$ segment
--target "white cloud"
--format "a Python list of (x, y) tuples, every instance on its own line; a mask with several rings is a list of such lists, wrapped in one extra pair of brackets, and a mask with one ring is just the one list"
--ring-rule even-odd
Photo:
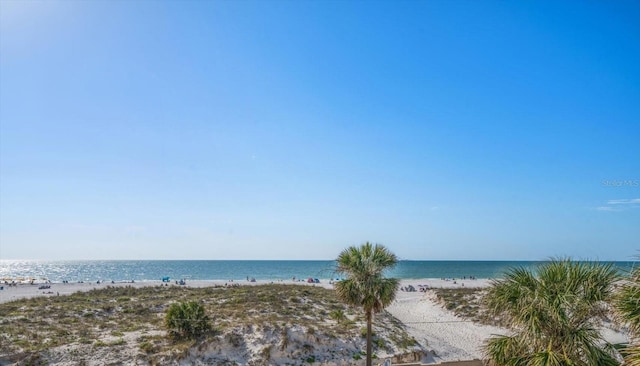
[(610, 206), (599, 206), (601, 207), (597, 207), (596, 210), (601, 211), (618, 211), (618, 209), (616, 209)]
[(633, 198), (631, 199), (612, 199), (607, 201), (605, 205), (594, 208), (596, 209), (594, 210), (611, 212), (616, 211), (622, 211), (628, 209), (640, 208), (640, 198)]
[(610, 205), (631, 204), (640, 204), (640, 198), (636, 198), (634, 199), (620, 199), (610, 200), (606, 203)]

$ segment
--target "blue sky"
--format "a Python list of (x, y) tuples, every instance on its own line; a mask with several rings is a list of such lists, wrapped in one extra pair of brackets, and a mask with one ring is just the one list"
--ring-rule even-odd
[(502, 1), (180, 1), (1, 1), (0, 6), (0, 259), (332, 259), (345, 247), (367, 241), (383, 243), (403, 259), (542, 259), (555, 256), (625, 261), (638, 253), (640, 233), (640, 3), (633, 1), (600, 2)]

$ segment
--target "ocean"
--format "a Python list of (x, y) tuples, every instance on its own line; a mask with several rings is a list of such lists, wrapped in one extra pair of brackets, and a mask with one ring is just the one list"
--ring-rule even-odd
[[(284, 280), (294, 278), (311, 278), (327, 279), (341, 277), (335, 271), (335, 262), (327, 260), (322, 261), (290, 260), (106, 260), (72, 261), (22, 260), (0, 260), (0, 280), (20, 278), (34, 278), (39, 281), (44, 279), (54, 282), (71, 281), (69, 282), (102, 280), (111, 281), (140, 281), (159, 280), (167, 275), (172, 279), (211, 280), (243, 280), (249, 277), (261, 280)], [(396, 267), (387, 273), (388, 276), (403, 279), (434, 278), (459, 278), (472, 276), (478, 278), (499, 278), (508, 268), (516, 266), (528, 268), (534, 268), (542, 262), (534, 261), (400, 261)], [(611, 262), (622, 271), (629, 271), (638, 262)]]

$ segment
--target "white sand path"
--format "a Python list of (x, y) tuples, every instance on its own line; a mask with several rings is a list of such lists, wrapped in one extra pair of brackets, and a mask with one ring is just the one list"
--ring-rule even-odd
[[(506, 330), (501, 328), (476, 324), (458, 317), (451, 312), (444, 309), (435, 299), (435, 295), (431, 292), (399, 292), (396, 301), (386, 309), (406, 325), (408, 333), (413, 336), (416, 340), (430, 351), (430, 356), (424, 361), (431, 362), (437, 362), (476, 359), (480, 359), (482, 355), (481, 347), (484, 341), (493, 334), (506, 334)], [(455, 284), (451, 281), (429, 280), (403, 281), (403, 286), (410, 284), (417, 288), (420, 283), (432, 287), (460, 287), (461, 283)], [(466, 281), (467, 287), (485, 287), (489, 284), (487, 280)]]

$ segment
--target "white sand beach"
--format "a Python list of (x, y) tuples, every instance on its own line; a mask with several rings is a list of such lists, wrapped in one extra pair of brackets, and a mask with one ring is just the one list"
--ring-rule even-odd
[[(460, 318), (451, 312), (445, 309), (437, 301), (433, 292), (401, 292), (397, 294), (396, 301), (386, 309), (394, 316), (405, 324), (408, 332), (422, 345), (429, 350), (429, 357), (425, 361), (429, 363), (476, 359), (480, 359), (482, 355), (480, 348), (483, 342), (493, 334), (503, 334), (507, 331), (501, 328), (477, 324)], [(421, 284), (434, 288), (445, 288), (462, 287), (464, 282), (464, 287), (483, 288), (489, 286), (489, 280), (449, 281), (429, 279), (425, 280), (410, 280), (402, 281), (402, 286), (412, 285), (417, 289)]]
[[(125, 287), (129, 286), (137, 288), (152, 286), (177, 286), (174, 280), (163, 282), (156, 280), (155, 281), (115, 282), (103, 281), (99, 283), (93, 282), (46, 283), (51, 288), (43, 289), (38, 288), (45, 283), (19, 284), (15, 286), (8, 286), (4, 284), (0, 284), (3, 288), (0, 292), (0, 303), (26, 298), (30, 298), (38, 296), (47, 296), (68, 295), (77, 292), (103, 288), (110, 286)], [(331, 279), (321, 279), (319, 283), (310, 283), (300, 280), (258, 280), (254, 282), (242, 280), (188, 280), (185, 286), (192, 287), (231, 286), (229, 285), (251, 286), (268, 284), (272, 283), (317, 286), (332, 289), (333, 285)], [(450, 288), (463, 286), (472, 287), (487, 287), (490, 280), (482, 279), (476, 280), (456, 281), (436, 279), (416, 279), (414, 280), (401, 280), (401, 287), (412, 285), (417, 288), (421, 285), (433, 288)], [(397, 301), (415, 300), (416, 296), (421, 298), (422, 292), (406, 293), (399, 291)]]
[[(409, 292), (399, 291), (396, 302), (387, 309), (391, 314), (406, 324), (409, 333), (430, 351), (429, 361), (433, 362), (479, 358), (480, 354), (477, 348), (495, 330), (490, 327), (479, 326), (468, 322), (462, 322), (449, 312), (444, 309), (423, 292)], [(0, 291), (0, 303), (6, 302), (18, 299), (40, 296), (59, 296), (71, 294), (80, 291), (88, 291), (109, 286), (130, 286), (134, 287), (155, 286), (177, 286), (174, 281), (167, 283), (159, 281), (139, 281), (134, 283), (129, 282), (73, 283), (52, 283), (48, 289), (39, 289), (40, 284), (23, 284), (7, 287)], [(274, 281), (258, 280), (254, 282), (244, 281), (200, 280), (188, 281), (185, 286), (196, 287), (201, 287), (233, 285), (250, 286), (272, 283), (299, 284), (329, 288), (334, 288), (330, 280), (326, 279), (317, 284), (313, 284), (300, 281)], [(411, 285), (418, 289), (420, 285), (437, 288), (462, 286), (475, 287), (484, 287), (488, 285), (488, 280), (480, 280), (456, 282), (436, 279), (423, 279), (419, 280), (401, 280), (401, 286), (405, 287)]]
[[(15, 286), (0, 285), (4, 287), (0, 292), (0, 303), (26, 298), (30, 298), (38, 296), (50, 296), (67, 295), (78, 292), (104, 288), (109, 286), (124, 287), (133, 287), (138, 288), (152, 286), (178, 286), (174, 280), (167, 282), (163, 282), (159, 280), (153, 281), (117, 282), (104, 281), (100, 283), (92, 282), (87, 282), (79, 283), (75, 282), (65, 283), (53, 283), (45, 284), (51, 287), (47, 289), (38, 289), (43, 283), (29, 284), (19, 284)], [(313, 284), (303, 281), (257, 280), (254, 282), (247, 281), (203, 280), (188, 280), (185, 285), (189, 287), (204, 287), (240, 285), (243, 286), (253, 286), (273, 283), (306, 285), (313, 286), (321, 286), (325, 288), (333, 288), (328, 279), (322, 281), (318, 284)]]
[[(413, 292), (399, 291), (396, 300), (387, 309), (391, 314), (404, 323), (409, 334), (415, 338), (429, 353), (422, 361), (426, 363), (434, 363), (463, 360), (479, 359), (483, 356), (480, 348), (483, 342), (493, 334), (507, 334), (506, 329), (478, 324), (462, 319), (442, 307), (436, 300), (433, 292)], [(114, 283), (109, 282), (99, 283), (53, 283), (49, 289), (38, 289), (39, 285), (22, 285), (7, 287), (0, 291), (0, 303), (11, 301), (16, 299), (40, 296), (59, 296), (111, 286), (131, 286), (135, 287), (154, 286), (178, 286), (175, 282), (165, 283), (158, 281), (143, 281), (131, 283)], [(401, 280), (401, 287), (414, 286), (417, 290), (421, 287), (437, 288), (468, 287), (482, 288), (489, 285), (490, 280), (460, 280), (416, 279), (416, 280)], [(259, 280), (255, 282), (243, 281), (225, 281), (221, 280), (197, 281), (187, 281), (186, 286), (200, 287), (232, 285), (251, 286), (270, 283), (300, 284), (333, 288), (329, 280), (323, 280), (318, 284), (294, 281), (269, 281)], [(622, 341), (626, 339), (625, 334), (608, 329), (604, 332), (608, 338), (614, 341)]]

